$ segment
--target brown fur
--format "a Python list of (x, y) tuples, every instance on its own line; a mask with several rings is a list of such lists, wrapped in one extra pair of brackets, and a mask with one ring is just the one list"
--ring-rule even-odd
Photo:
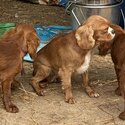
[(22, 68), (23, 58), (26, 53), (29, 53), (32, 58), (35, 59), (36, 55), (36, 50), (39, 44), (39, 38), (38, 38), (36, 33), (34, 29), (31, 25), (25, 24), (20, 24), (15, 28), (11, 30), (6, 33), (5, 33), (4, 37), (0, 40), (0, 79), (2, 87), (3, 95), (3, 102), (5, 106), (6, 111), (14, 113), (18, 112), (18, 108), (12, 103), (10, 97), (11, 99), (11, 84), (15, 82), (15, 76), (19, 73), (21, 72)]
[[(118, 83), (118, 87), (115, 92), (117, 92), (115, 93), (119, 95), (123, 95), (123, 96), (125, 100), (125, 30), (123, 30), (120, 26), (114, 25), (112, 25), (112, 26), (116, 33), (116, 35), (114, 39), (111, 44), (107, 44), (105, 43), (104, 45), (104, 43), (99, 46), (99, 54), (102, 55), (106, 55), (109, 49), (110, 50), (111, 48), (111, 54), (112, 60), (114, 64), (114, 67), (116, 72)], [(125, 120), (125, 108), (124, 111), (118, 116), (122, 119)]]
[[(91, 51), (96, 45), (105, 40), (107, 42), (111, 40), (112, 40), (112, 35), (108, 34), (107, 29), (105, 33), (104, 30), (108, 28), (110, 24), (107, 20), (99, 16), (91, 16), (88, 20), (81, 25), (78, 29), (67, 34), (63, 34), (58, 36), (52, 40), (52, 41), (39, 51), (33, 65), (34, 67), (34, 76), (32, 79), (32, 85), (34, 89), (37, 93), (39, 95), (43, 95), (43, 90), (40, 88), (39, 83), (40, 81), (45, 79), (47, 77), (53, 72), (58, 75), (61, 79), (62, 83), (62, 88), (64, 91), (65, 97), (65, 101), (69, 103), (75, 103), (72, 93), (71, 81), (71, 77), (74, 72), (78, 72), (80, 71), (77, 71), (85, 61), (85, 57), (89, 52), (91, 56)], [(94, 91), (89, 85), (89, 80), (88, 76), (87, 69), (84, 69), (86, 70), (79, 73), (83, 75), (84, 85), (87, 93), (92, 97), (97, 97), (97, 95)]]

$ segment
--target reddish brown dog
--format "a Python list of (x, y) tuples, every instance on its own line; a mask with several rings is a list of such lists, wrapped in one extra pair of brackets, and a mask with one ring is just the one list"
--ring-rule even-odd
[(76, 72), (83, 75), (85, 89), (89, 96), (93, 97), (97, 97), (98, 95), (89, 85), (88, 73), (87, 72), (91, 58), (92, 49), (98, 44), (103, 41), (107, 42), (112, 40), (114, 36), (114, 30), (110, 27), (110, 23), (105, 19), (99, 16), (94, 15), (94, 16), (89, 17), (78, 29), (67, 34), (63, 34), (58, 36), (52, 40), (52, 41), (39, 51), (37, 56), (34, 62), (34, 76), (32, 79), (32, 85), (38, 95), (43, 95), (43, 89), (40, 88), (39, 83), (42, 80), (49, 76), (50, 73), (53, 72), (58, 75), (61, 79), (62, 83), (62, 87), (64, 91), (65, 97), (65, 101), (69, 103), (75, 103), (72, 93), (71, 81), (71, 77), (74, 72)]
[[(120, 26), (116, 25), (112, 25), (112, 28), (115, 29), (116, 35), (113, 41), (111, 42), (113, 43), (107, 44), (105, 43), (104, 45), (104, 43), (99, 46), (99, 54), (102, 55), (106, 55), (109, 49), (110, 51), (111, 49), (111, 55), (113, 63), (114, 63), (114, 67), (116, 72), (118, 83), (118, 87), (115, 92), (117, 93), (115, 94), (122, 95), (123, 95), (125, 101), (125, 30), (123, 30)], [(122, 119), (125, 120), (125, 108), (124, 111), (118, 116)]]
[(24, 55), (28, 53), (29, 53), (32, 58), (34, 59), (36, 56), (36, 50), (39, 44), (39, 38), (38, 38), (35, 30), (31, 25), (25, 24), (20, 24), (15, 28), (7, 32), (4, 36), (0, 41), (0, 79), (2, 87), (3, 95), (3, 102), (5, 106), (6, 111), (14, 113), (18, 112), (18, 108), (11, 102), (11, 85), (16, 82), (15, 80), (15, 76), (19, 73), (20, 73), (22, 69), (23, 59)]

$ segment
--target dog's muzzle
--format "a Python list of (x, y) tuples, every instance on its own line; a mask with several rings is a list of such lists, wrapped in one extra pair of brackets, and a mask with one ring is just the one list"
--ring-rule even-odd
[(108, 32), (112, 37), (113, 39), (115, 36), (115, 30), (110, 27), (108, 28)]

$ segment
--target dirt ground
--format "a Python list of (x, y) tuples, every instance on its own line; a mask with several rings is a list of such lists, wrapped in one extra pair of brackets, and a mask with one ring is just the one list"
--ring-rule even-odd
[[(32, 67), (32, 63), (24, 62), (24, 65), (26, 73), (24, 76), (17, 76), (17, 79), (20, 81), (21, 85), (18, 89), (13, 90), (12, 95), (12, 99), (19, 108), (20, 109), (19, 113), (14, 114), (8, 113), (4, 110), (3, 106), (2, 99), (0, 99), (0, 125), (125, 125), (125, 121), (120, 120), (118, 117), (119, 113), (123, 110), (123, 101), (122, 97), (117, 96), (114, 92), (117, 86), (117, 82), (116, 77), (110, 55), (108, 55), (105, 57), (101, 57), (95, 54), (92, 60), (91, 65), (89, 71), (91, 84), (100, 95), (100, 98), (91, 98), (87, 95), (82, 87), (82, 83), (81, 76), (78, 75), (74, 77), (72, 81), (73, 85), (73, 94), (77, 102), (78, 103), (72, 104), (68, 104), (64, 102), (64, 98), (63, 94), (61, 90), (61, 85), (58, 83), (49, 84), (49, 85), (45, 90), (45, 97), (40, 97), (36, 95), (30, 85), (29, 85), (33, 68)], [(23, 22), (30, 23), (34, 25), (46, 25), (44, 26), (53, 25), (70, 25), (70, 16), (66, 14), (64, 8), (62, 7), (51, 6), (47, 6), (14, 0), (0, 0), (0, 22), (14, 22), (18, 24)]]

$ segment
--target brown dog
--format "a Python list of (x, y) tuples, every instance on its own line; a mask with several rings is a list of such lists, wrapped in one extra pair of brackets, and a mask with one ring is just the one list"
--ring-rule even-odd
[(37, 56), (34, 62), (34, 76), (32, 79), (32, 85), (38, 95), (43, 95), (43, 90), (39, 87), (39, 82), (49, 76), (50, 73), (53, 72), (59, 76), (61, 78), (62, 82), (62, 87), (64, 91), (65, 95), (65, 101), (69, 103), (73, 103), (75, 102), (72, 94), (71, 81), (71, 77), (74, 72), (76, 72), (80, 74), (83, 74), (84, 84), (87, 93), (92, 97), (97, 97), (98, 95), (89, 85), (88, 73), (87, 72), (91, 58), (91, 53), (93, 48), (98, 44), (103, 41), (107, 42), (112, 40), (114, 36), (114, 30), (110, 27), (110, 23), (105, 19), (99, 16), (92, 16), (86, 20), (83, 25), (81, 25), (78, 29), (67, 34), (63, 34), (58, 36), (52, 40), (52, 41), (39, 51)]
[(38, 38), (35, 30), (31, 25), (25, 24), (20, 24), (15, 28), (7, 32), (4, 36), (0, 41), (0, 79), (2, 87), (3, 95), (3, 102), (5, 106), (6, 111), (14, 113), (18, 112), (18, 108), (12, 103), (10, 97), (11, 99), (11, 85), (13, 82), (17, 82), (15, 80), (15, 76), (19, 73), (21, 72), (22, 68), (23, 58), (25, 54), (29, 53), (32, 58), (34, 59), (36, 56), (36, 50), (39, 44), (39, 38)]
[[(104, 44), (100, 44), (99, 49), (99, 54), (102, 55), (106, 55), (109, 49), (110, 50), (111, 48), (111, 54), (112, 60), (114, 64), (115, 71), (117, 76), (118, 83), (118, 87), (115, 91), (117, 95), (122, 95), (124, 98), (125, 101), (125, 30), (123, 30), (120, 26), (116, 25), (112, 25), (112, 26), (116, 33), (116, 35), (113, 41), (111, 42), (113, 43), (108, 44), (104, 43), (106, 44), (102, 43)], [(124, 111), (118, 116), (122, 119), (125, 120), (125, 108)]]

